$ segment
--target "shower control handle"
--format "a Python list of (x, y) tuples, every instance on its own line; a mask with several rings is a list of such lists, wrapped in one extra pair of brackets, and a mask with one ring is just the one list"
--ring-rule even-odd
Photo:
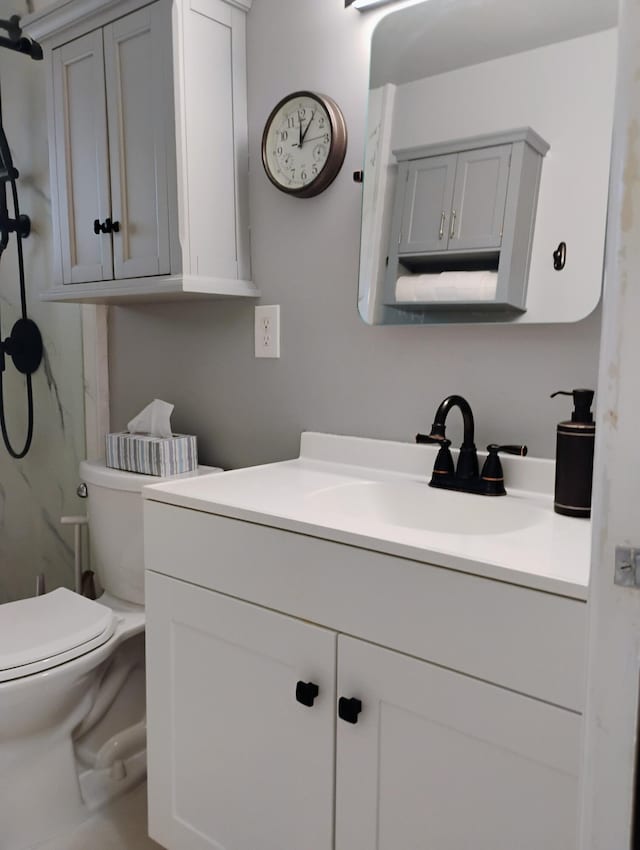
[(117, 221), (113, 222), (110, 218), (106, 218), (102, 224), (98, 219), (94, 219), (93, 228), (95, 235), (117, 233), (120, 231), (120, 223)]

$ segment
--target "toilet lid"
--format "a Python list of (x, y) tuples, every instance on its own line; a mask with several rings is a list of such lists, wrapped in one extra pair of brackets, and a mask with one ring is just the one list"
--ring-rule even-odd
[(115, 630), (115, 617), (112, 609), (62, 588), (43, 595), (0, 605), (0, 681), (5, 681), (48, 669), (85, 653), (107, 641)]

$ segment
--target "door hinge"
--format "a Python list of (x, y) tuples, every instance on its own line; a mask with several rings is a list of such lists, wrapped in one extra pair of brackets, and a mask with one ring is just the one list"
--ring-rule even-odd
[(615, 566), (614, 583), (619, 586), (640, 588), (640, 548), (636, 548), (617, 546), (615, 550)]

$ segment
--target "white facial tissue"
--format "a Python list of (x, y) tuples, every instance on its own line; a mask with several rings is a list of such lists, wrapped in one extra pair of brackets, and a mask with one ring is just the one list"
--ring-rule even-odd
[(132, 434), (146, 434), (157, 437), (164, 438), (170, 438), (172, 434), (170, 420), (174, 405), (158, 399), (155, 399), (127, 423), (127, 431)]

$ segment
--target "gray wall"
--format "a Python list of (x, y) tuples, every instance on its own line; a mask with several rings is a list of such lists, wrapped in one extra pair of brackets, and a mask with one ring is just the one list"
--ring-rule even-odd
[[(445, 395), (455, 392), (467, 396), (475, 412), (478, 446), (491, 442), (526, 442), (534, 455), (554, 456), (556, 422), (568, 414), (567, 400), (549, 400), (551, 390), (596, 385), (600, 312), (577, 324), (517, 327), (369, 327), (360, 320), (356, 307), (361, 189), (351, 179), (352, 171), (361, 167), (368, 78), (368, 47), (371, 28), (380, 13), (363, 14), (345, 8), (342, 0), (256, 0), (248, 18), (250, 173), (253, 275), (262, 293), (262, 303), (281, 303), (282, 336), (280, 361), (253, 359), (253, 304), (218, 302), (152, 305), (112, 309), (110, 323), (112, 427), (119, 428), (150, 399), (158, 396), (176, 404), (173, 429), (198, 434), (202, 461), (232, 468), (296, 456), (300, 431), (307, 429), (408, 441), (430, 425), (436, 406)], [(270, 109), (285, 94), (303, 87), (332, 95), (343, 109), (349, 129), (349, 148), (343, 169), (334, 184), (321, 196), (308, 200), (292, 199), (278, 192), (265, 178), (260, 161), (261, 131)], [(456, 421), (449, 434), (457, 440), (461, 431)]]

